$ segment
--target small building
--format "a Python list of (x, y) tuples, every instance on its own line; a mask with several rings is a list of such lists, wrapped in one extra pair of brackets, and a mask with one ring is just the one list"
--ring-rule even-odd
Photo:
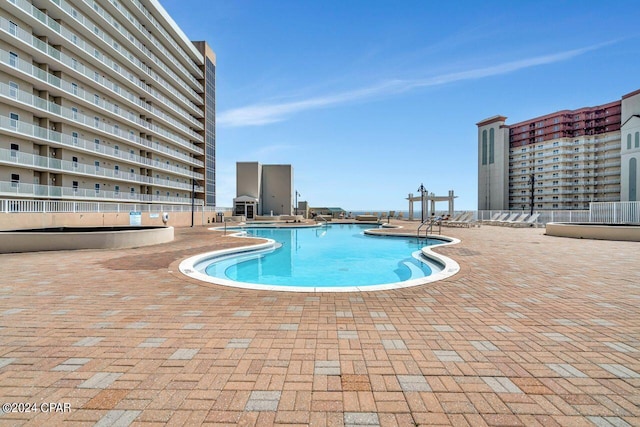
[(234, 215), (244, 216), (248, 219), (255, 219), (256, 216), (269, 215), (277, 216), (282, 215), (292, 215), (294, 209), (293, 170), (292, 166), (283, 164), (275, 165), (263, 165), (258, 162), (236, 162), (236, 197), (234, 201)]

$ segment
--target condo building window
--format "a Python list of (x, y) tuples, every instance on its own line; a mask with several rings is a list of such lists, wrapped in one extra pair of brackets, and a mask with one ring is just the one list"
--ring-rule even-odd
[(78, 133), (76, 132), (72, 132), (72, 141), (73, 145), (78, 145)]
[(72, 188), (74, 193), (77, 193), (78, 189), (78, 181), (72, 181)]
[(482, 136), (482, 165), (486, 165), (487, 163), (487, 131), (483, 129)]
[(100, 169), (100, 162), (98, 161), (94, 161), (95, 169), (97, 171), (101, 170)]
[(114, 174), (117, 175), (119, 174), (119, 165), (115, 165), (114, 168)]
[(17, 128), (17, 123), (19, 120), (19, 115), (15, 113), (10, 113), (10, 126), (15, 129)]
[(77, 70), (78, 63), (76, 59), (74, 58), (71, 59), (72, 63), (72, 68), (75, 70)]
[(99, 95), (98, 94), (94, 94), (94, 104), (99, 105), (100, 99)]
[(75, 155), (73, 158), (72, 156), (72, 164), (74, 168), (77, 168), (78, 166), (78, 159)]
[(14, 36), (17, 36), (17, 31), (18, 27), (17, 24), (12, 21), (9, 21), (9, 33)]
[(631, 149), (632, 147), (632, 141), (631, 143), (632, 137), (630, 133), (628, 134), (627, 135), (627, 149)]
[(19, 86), (17, 83), (13, 82), (9, 82), (9, 93), (10, 97), (15, 98), (13, 99), (17, 98), (17, 94), (19, 87)]
[(98, 116), (94, 116), (94, 125), (96, 128), (99, 127), (100, 122), (100, 118)]
[(98, 194), (99, 194), (100, 190), (100, 185), (101, 184), (97, 183), (94, 185), (95, 193)]
[(18, 186), (19, 182), (20, 179), (19, 174), (11, 174), (11, 186), (15, 188), (16, 187)]
[(17, 152), (19, 151), (19, 147), (18, 144), (12, 143), (10, 145), (11, 157), (17, 157)]
[(635, 132), (635, 142), (634, 147), (636, 148), (640, 148), (640, 132)]
[(18, 61), (18, 54), (14, 53), (15, 52), (10, 52), (9, 55), (9, 65), (13, 67), (17, 67)]
[(95, 146), (95, 150), (98, 151), (100, 147), (100, 140), (98, 139), (94, 139)]
[(116, 195), (118, 195), (120, 190), (120, 189), (119, 185), (115, 185), (114, 187), (114, 191)]
[(72, 107), (72, 118), (75, 120), (79, 119), (78, 118), (78, 109), (76, 107)]
[(628, 176), (629, 181), (628, 185), (629, 191), (629, 201), (638, 201), (637, 194), (637, 161), (635, 157), (634, 157), (629, 160), (629, 172)]
[(489, 164), (493, 164), (494, 162), (494, 149), (495, 141), (494, 143), (495, 136), (495, 132), (493, 128), (491, 128), (489, 132)]

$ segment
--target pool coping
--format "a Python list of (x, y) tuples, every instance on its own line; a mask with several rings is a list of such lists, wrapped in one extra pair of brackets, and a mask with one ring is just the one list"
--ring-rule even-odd
[[(208, 252), (190, 257), (181, 261), (178, 268), (181, 273), (204, 284), (217, 285), (245, 289), (269, 291), (290, 292), (324, 293), (329, 292), (359, 292), (382, 291), (420, 286), (443, 280), (457, 274), (460, 270), (460, 266), (455, 260), (440, 254), (435, 253), (430, 249), (460, 243), (459, 239), (447, 236), (428, 235), (427, 237), (446, 241), (445, 243), (428, 246), (421, 248), (422, 254), (435, 262), (443, 265), (443, 270), (439, 272), (426, 277), (399, 282), (376, 285), (340, 287), (311, 287), (267, 285), (245, 282), (240, 282), (209, 276), (198, 271), (195, 266), (200, 263), (210, 259), (232, 254), (246, 252), (248, 253), (275, 247), (276, 243), (273, 239), (249, 237), (242, 231), (230, 235), (230, 236), (255, 240), (268, 241), (266, 242)], [(365, 234), (390, 237), (415, 237), (415, 234), (403, 233), (396, 233), (373, 232), (369, 229), (364, 231)], [(221, 231), (219, 228), (209, 228), (209, 230)], [(401, 225), (387, 228), (402, 228)]]

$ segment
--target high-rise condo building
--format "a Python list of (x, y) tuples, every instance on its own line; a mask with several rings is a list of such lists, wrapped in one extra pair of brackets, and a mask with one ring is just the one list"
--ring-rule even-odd
[(0, 6), (0, 197), (4, 198), (169, 204), (191, 204), (194, 196), (197, 203), (215, 207), (215, 55), (206, 42), (191, 42), (156, 0), (5, 0)]
[(638, 201), (637, 187), (640, 182), (637, 164), (640, 159), (640, 90), (626, 95), (619, 100), (593, 107), (559, 111), (511, 125), (505, 124), (507, 117), (495, 116), (478, 122), (478, 210), (558, 210), (589, 209), (589, 202), (622, 201)]

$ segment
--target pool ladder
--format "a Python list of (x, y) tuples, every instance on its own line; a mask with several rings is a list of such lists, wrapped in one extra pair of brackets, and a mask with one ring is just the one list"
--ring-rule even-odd
[(422, 227), (426, 226), (425, 233), (425, 238), (431, 232), (432, 234), (434, 224), (437, 223), (439, 227), (438, 230), (438, 234), (441, 234), (441, 225), (442, 225), (441, 221), (437, 221), (434, 219), (429, 218), (424, 221), (421, 224), (418, 228), (417, 232), (417, 236), (419, 239), (420, 235), (420, 231)]

